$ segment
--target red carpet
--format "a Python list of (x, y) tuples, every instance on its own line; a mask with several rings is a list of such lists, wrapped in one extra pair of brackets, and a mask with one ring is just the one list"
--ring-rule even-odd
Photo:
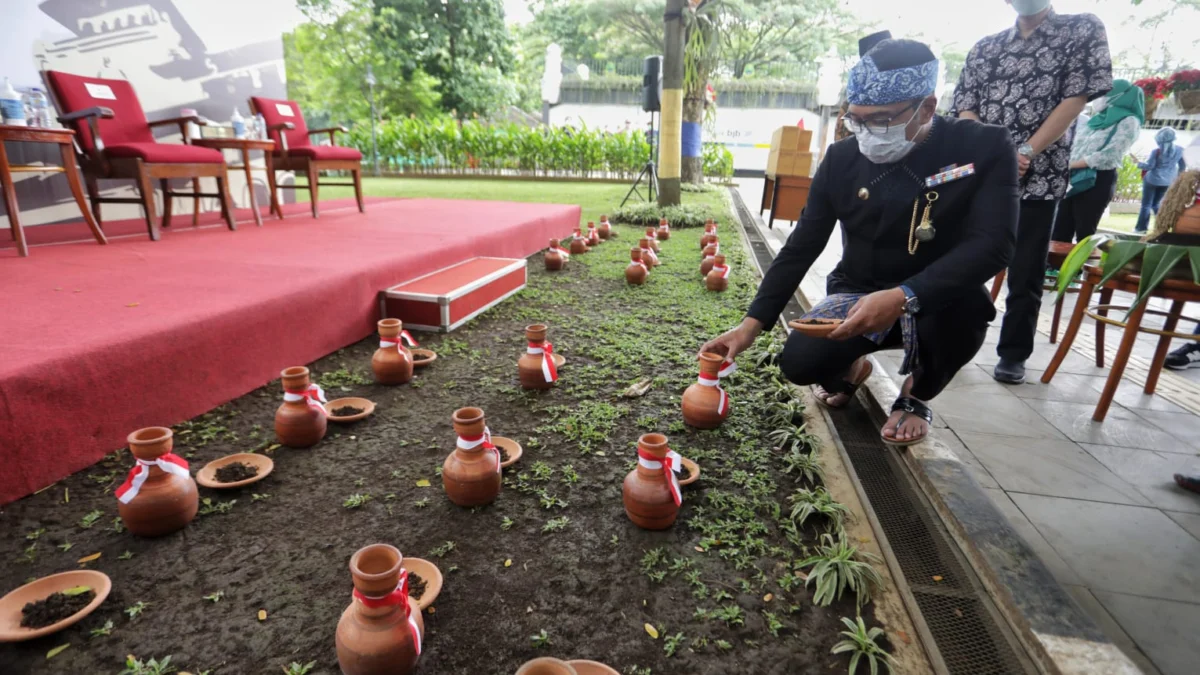
[(144, 236), (116, 239), (106, 247), (92, 242), (36, 247), (23, 260), (10, 250), (0, 251), (0, 350), (0, 505), (15, 500), (91, 464), (124, 444), (128, 433), (143, 426), (177, 424), (275, 379), (283, 367), (307, 363), (373, 333), (380, 290), (475, 256), (524, 257), (544, 247), (550, 236), (564, 236), (580, 224), (579, 206), (413, 199), (371, 201), (363, 215), (343, 202), (323, 202), (320, 220), (297, 214), (282, 221), (266, 218), (262, 229), (244, 220), (235, 233), (221, 227), (191, 229), (183, 218), (156, 243)]

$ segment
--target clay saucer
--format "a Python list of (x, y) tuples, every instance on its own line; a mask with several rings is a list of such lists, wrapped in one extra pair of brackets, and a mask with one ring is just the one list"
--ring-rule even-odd
[(789, 322), (788, 326), (794, 330), (813, 337), (826, 337), (844, 322), (839, 319), (801, 319)]
[(426, 583), (425, 591), (420, 599), (414, 599), (418, 609), (422, 611), (433, 603), (439, 595), (443, 585), (443, 576), (437, 566), (427, 560), (411, 557), (404, 557), (401, 563), (401, 567), (420, 576)]
[(576, 670), (577, 675), (619, 675), (618, 671), (608, 666), (598, 662), (589, 660), (571, 660), (567, 663)]
[(700, 468), (696, 462), (687, 458), (683, 458), (682, 463), (687, 472), (687, 476), (679, 481), (680, 486), (688, 485), (695, 482), (700, 477)]
[(498, 448), (502, 448), (507, 452), (509, 459), (501, 464), (502, 468), (510, 466), (519, 460), (523, 453), (523, 449), (521, 445), (514, 440), (503, 437), (492, 437), (492, 441)]
[[(374, 412), (375, 408), (375, 403), (367, 399), (356, 397), (348, 397), (334, 400), (324, 404), (325, 409), (329, 413), (328, 420), (332, 422), (341, 423), (350, 423), (365, 418)], [(345, 406), (350, 406), (356, 408), (362, 409), (362, 412), (354, 415), (344, 416), (337, 416), (333, 414), (333, 410)]]
[[(437, 353), (431, 350), (418, 348), (408, 350), (414, 355), (413, 364), (414, 368), (423, 368), (431, 364), (438, 359)], [(425, 357), (422, 359), (416, 358), (417, 354)]]
[[(0, 642), (12, 642), (28, 640), (51, 634), (75, 624), (94, 611), (107, 597), (111, 590), (111, 579), (104, 573), (92, 570), (77, 570), (52, 575), (38, 579), (12, 591), (0, 599)], [(78, 612), (49, 626), (33, 629), (21, 627), (22, 610), (26, 603), (42, 600), (55, 593), (78, 586), (88, 586), (95, 594), (93, 600)]]
[(552, 354), (556, 368), (557, 369), (562, 367), (566, 362), (566, 358), (559, 353)]
[[(216, 459), (204, 466), (195, 476), (196, 482), (202, 486), (214, 489), (225, 489), (236, 488), (263, 480), (268, 475), (272, 472), (274, 465), (272, 459), (264, 455), (249, 453), (238, 453)], [(224, 466), (239, 462), (257, 467), (258, 471), (256, 475), (243, 480), (225, 483), (216, 480), (216, 471)]]

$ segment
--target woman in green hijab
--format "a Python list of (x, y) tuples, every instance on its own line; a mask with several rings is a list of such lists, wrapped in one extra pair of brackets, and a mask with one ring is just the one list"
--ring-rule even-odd
[(1117, 170), (1139, 136), (1144, 120), (1144, 92), (1128, 80), (1114, 80), (1113, 89), (1093, 104), (1094, 114), (1085, 126), (1077, 124), (1071, 158), (1071, 189), (1059, 207), (1052, 234), (1054, 240), (1070, 243), (1095, 233), (1103, 214), (1115, 194), (1117, 179)]

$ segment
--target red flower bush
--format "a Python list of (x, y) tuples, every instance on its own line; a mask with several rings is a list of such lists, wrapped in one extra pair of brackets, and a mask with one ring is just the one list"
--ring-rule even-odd
[(1170, 83), (1173, 91), (1183, 91), (1200, 89), (1200, 70), (1193, 69), (1180, 71), (1170, 76)]
[(1172, 92), (1172, 84), (1167, 78), (1157, 77), (1151, 77), (1138, 80), (1132, 84), (1142, 89), (1147, 99), (1163, 100)]

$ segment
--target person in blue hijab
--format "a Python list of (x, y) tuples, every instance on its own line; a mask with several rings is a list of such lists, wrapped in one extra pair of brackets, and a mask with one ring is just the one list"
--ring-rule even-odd
[(1154, 136), (1158, 146), (1145, 162), (1138, 163), (1144, 174), (1141, 208), (1135, 229), (1139, 233), (1147, 233), (1151, 212), (1156, 215), (1167, 190), (1181, 172), (1187, 168), (1183, 155), (1183, 148), (1175, 144), (1176, 136), (1175, 130), (1169, 127), (1164, 127)]

